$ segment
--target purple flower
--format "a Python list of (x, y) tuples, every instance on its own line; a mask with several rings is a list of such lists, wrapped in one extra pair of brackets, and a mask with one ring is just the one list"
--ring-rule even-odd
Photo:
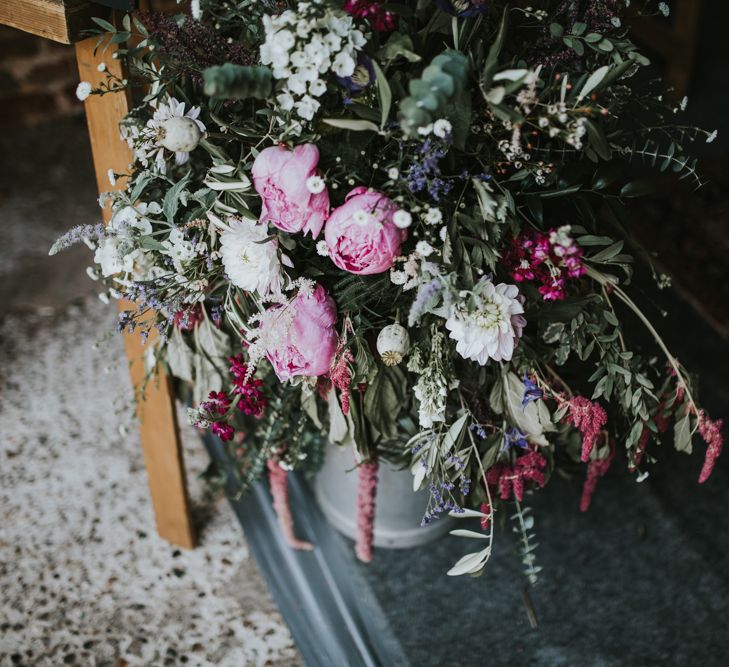
[(485, 0), (436, 0), (437, 6), (443, 11), (449, 14), (460, 17), (471, 17), (486, 14), (490, 11)]
[(358, 57), (356, 66), (353, 75), (346, 77), (336, 77), (338, 83), (344, 87), (349, 93), (348, 97), (354, 97), (373, 84), (376, 78), (375, 71), (371, 59), (364, 54), (360, 53)]
[(543, 392), (531, 379), (526, 373), (523, 378), (524, 388), (525, 386), (524, 394), (522, 400), (522, 408), (524, 411), (525, 408), (530, 402), (539, 400), (543, 398)]
[(513, 446), (517, 446), (523, 449), (528, 449), (528, 442), (526, 438), (526, 434), (514, 427), (509, 427), (504, 433), (504, 441), (500, 451), (503, 452), (508, 450)]

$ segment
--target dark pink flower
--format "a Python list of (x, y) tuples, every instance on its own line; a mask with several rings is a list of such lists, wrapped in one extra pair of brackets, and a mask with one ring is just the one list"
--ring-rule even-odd
[(206, 411), (211, 415), (225, 415), (229, 408), (231, 403), (229, 396), (224, 392), (211, 391), (207, 400), (201, 403), (201, 408)]
[(267, 405), (267, 399), (261, 390), (263, 383), (262, 379), (256, 378), (248, 377), (248, 365), (244, 362), (242, 353), (229, 358), (231, 375), (233, 375), (233, 384), (232, 393), (237, 399), (236, 406), (245, 414), (251, 416), (260, 417), (263, 413)]
[(229, 441), (233, 439), (235, 432), (234, 428), (229, 424), (225, 422), (213, 422), (210, 427), (212, 432), (219, 437), (222, 441)]
[(545, 301), (565, 299), (567, 280), (582, 277), (586, 272), (583, 259), (583, 251), (571, 237), (566, 228), (553, 228), (548, 233), (532, 230), (525, 230), (513, 239), (504, 257), (504, 263), (508, 266), (515, 281), (520, 282), (528, 281), (539, 283), (538, 290)]
[(381, 2), (369, 0), (345, 0), (343, 7), (344, 11), (349, 13), (356, 18), (367, 20), (375, 31), (379, 32), (392, 31), (397, 25), (397, 17), (394, 12), (386, 10)]

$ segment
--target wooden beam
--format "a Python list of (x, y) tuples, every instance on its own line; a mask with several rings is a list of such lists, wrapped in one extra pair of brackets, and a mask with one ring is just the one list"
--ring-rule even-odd
[[(170, 382), (161, 369), (157, 367), (156, 374), (146, 385), (143, 400), (138, 400), (137, 407), (143, 452), (158, 531), (161, 536), (174, 544), (188, 548), (195, 546), (195, 537), (189, 510), (189, 501), (175, 409), (175, 401)], [(122, 188), (123, 184), (118, 182), (114, 188), (108, 183), (108, 170), (113, 169), (115, 173), (128, 173), (132, 157), (130, 150), (119, 136), (119, 123), (131, 107), (131, 94), (127, 92), (90, 96), (85, 103), (86, 114), (96, 176), (99, 192)], [(117, 45), (111, 45), (103, 52), (93, 53), (97, 38), (91, 38), (77, 43), (75, 48), (81, 80), (90, 82), (95, 88), (104, 75), (97, 70), (102, 61), (108, 70), (120, 78), (125, 78), (123, 63), (113, 57)], [(130, 374), (135, 391), (142, 387), (145, 379), (144, 351), (139, 334), (124, 334), (124, 343), (130, 366)], [(104, 209), (104, 217), (108, 222), (111, 212), (108, 206)], [(133, 304), (120, 302), (120, 308), (133, 308)], [(150, 335), (147, 346), (153, 343), (154, 337)]]
[(90, 19), (96, 17), (107, 19), (111, 18), (111, 10), (88, 0), (0, 0), (0, 23), (58, 42), (69, 44), (75, 43), (84, 38), (84, 31), (97, 26)]

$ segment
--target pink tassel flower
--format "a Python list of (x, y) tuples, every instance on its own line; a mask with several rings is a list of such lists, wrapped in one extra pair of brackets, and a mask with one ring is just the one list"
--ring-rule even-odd
[(615, 446), (611, 441), (609, 453), (605, 458), (593, 460), (588, 463), (586, 478), (583, 487), (581, 499), (579, 507), (581, 512), (585, 512), (589, 507), (597, 485), (598, 479), (606, 474), (611, 465), (615, 452)]
[(723, 435), (721, 431), (723, 426), (723, 420), (719, 419), (713, 421), (709, 419), (707, 414), (703, 410), (699, 410), (698, 415), (698, 429), (701, 436), (708, 446), (706, 451), (705, 458), (699, 478), (699, 483), (704, 483), (712, 473), (716, 460), (722, 452), (723, 446)]
[(357, 531), (355, 549), (356, 557), (363, 562), (371, 562), (373, 553), (373, 538), (375, 515), (375, 503), (379, 463), (375, 460), (361, 464), (358, 468), (357, 520)]
[(582, 436), (582, 442), (581, 461), (586, 462), (588, 461), (602, 429), (607, 424), (607, 414), (601, 405), (581, 396), (576, 396), (566, 401), (561, 401), (569, 406), (566, 418), (567, 422), (578, 428)]
[(277, 516), (280, 529), (288, 545), (293, 549), (305, 551), (310, 551), (314, 548), (312, 544), (298, 539), (295, 534), (292, 515), (289, 502), (288, 487), (288, 474), (274, 459), (268, 459), (267, 464), (270, 488), (273, 500), (273, 506)]

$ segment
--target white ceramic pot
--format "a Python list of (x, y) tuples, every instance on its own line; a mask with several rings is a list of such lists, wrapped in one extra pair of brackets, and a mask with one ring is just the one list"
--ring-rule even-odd
[[(454, 520), (445, 515), (424, 528), (420, 526), (428, 501), (428, 491), (422, 490), (414, 493), (412, 487), (412, 476), (409, 470), (398, 470), (382, 461), (379, 467), (375, 506), (374, 546), (384, 548), (406, 548), (418, 546), (434, 540), (452, 528)], [(319, 506), (330, 523), (340, 532), (354, 540), (356, 535), (356, 506), (358, 479), (354, 454), (351, 448), (329, 445), (323, 466), (315, 480), (315, 492)]]

